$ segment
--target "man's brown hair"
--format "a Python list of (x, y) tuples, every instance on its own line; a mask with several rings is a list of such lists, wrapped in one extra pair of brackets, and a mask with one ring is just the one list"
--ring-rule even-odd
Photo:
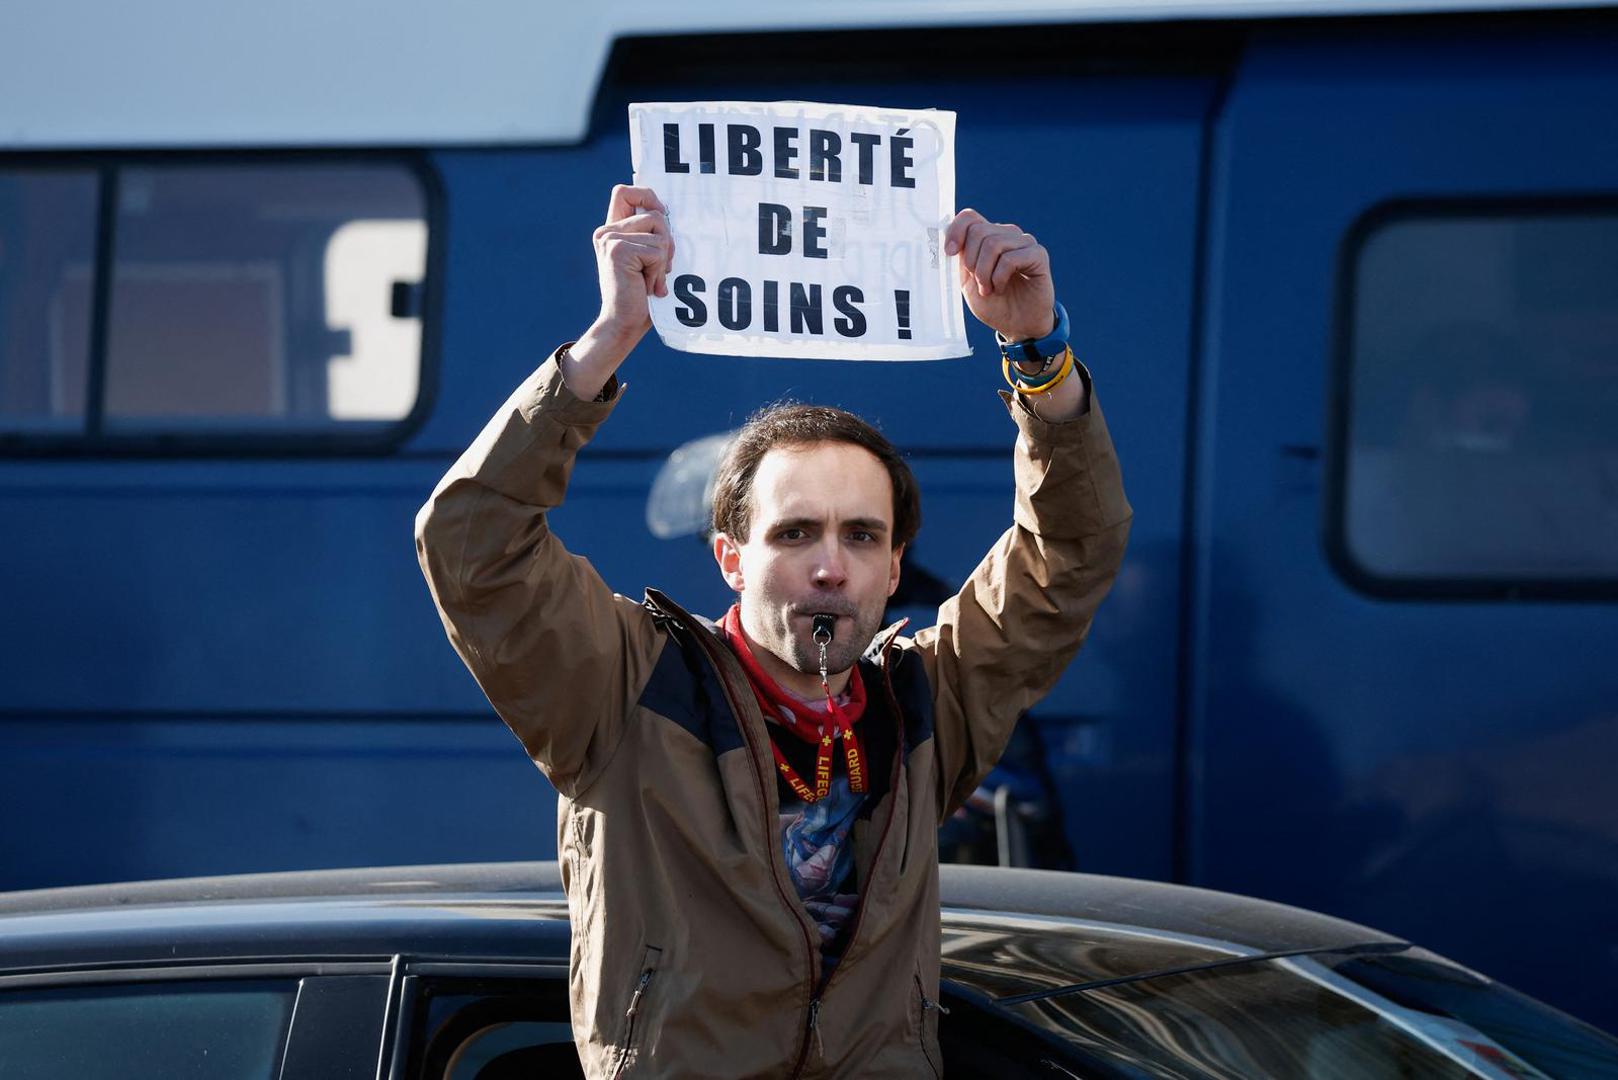
[(892, 535), (893, 548), (910, 543), (921, 525), (919, 492), (912, 471), (890, 442), (873, 426), (850, 412), (830, 407), (784, 402), (764, 407), (749, 418), (730, 445), (716, 472), (712, 502), (712, 528), (744, 543), (750, 530), (752, 487), (757, 468), (769, 450), (779, 447), (802, 447), (820, 443), (847, 443), (871, 452), (886, 468), (891, 482), (894, 519)]

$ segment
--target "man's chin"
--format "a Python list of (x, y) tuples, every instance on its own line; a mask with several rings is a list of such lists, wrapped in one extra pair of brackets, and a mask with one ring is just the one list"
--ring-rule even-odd
[[(853, 668), (864, 652), (864, 647), (850, 652), (844, 648), (829, 648), (827, 654), (827, 675), (832, 676), (839, 675)], [(805, 656), (794, 657), (793, 666), (803, 673), (819, 678), (820, 672), (820, 660), (817, 646)]]
[[(863, 625), (864, 621), (857, 615), (843, 615), (838, 618), (837, 633), (827, 649), (827, 676), (838, 675), (851, 669), (869, 647), (875, 636), (876, 626)], [(819, 678), (820, 672), (820, 657), (818, 645), (808, 633), (790, 633), (788, 640), (792, 655), (786, 661), (801, 673)]]

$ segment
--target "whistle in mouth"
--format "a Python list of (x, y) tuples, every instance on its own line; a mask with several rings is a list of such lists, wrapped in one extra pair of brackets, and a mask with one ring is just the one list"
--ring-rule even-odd
[(815, 614), (812, 620), (812, 634), (817, 643), (824, 644), (830, 643), (835, 633), (836, 617), (829, 614)]

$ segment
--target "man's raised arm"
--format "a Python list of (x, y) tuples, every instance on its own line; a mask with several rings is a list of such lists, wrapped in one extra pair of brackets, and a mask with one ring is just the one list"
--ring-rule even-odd
[(673, 240), (667, 224), (666, 208), (651, 189), (617, 184), (612, 191), (606, 221), (593, 235), (602, 302), (597, 320), (563, 356), (560, 364), (563, 378), (574, 394), (587, 401), (599, 397), (614, 377), (614, 372), (652, 325), (648, 296), (668, 296), (667, 276), (674, 256)]
[[(915, 636), (935, 693), (935, 733), (944, 818), (960, 806), (998, 759), (1019, 716), (1048, 693), (1079, 648), (1121, 562), (1132, 516), (1105, 421), (1092, 395), (1088, 372), (1068, 355), (1045, 366), (1032, 359), (1007, 374), (1023, 388), (1003, 395), (1020, 433), (1014, 450), (1015, 496), (1013, 522), (957, 594), (940, 608), (937, 624)], [(945, 231), (946, 252), (961, 255), (961, 288), (972, 313), (1010, 342), (1046, 338), (1058, 323), (1048, 252), (1018, 226), (988, 223), (977, 211), (963, 210)]]
[(450, 640), (498, 712), (559, 790), (571, 796), (589, 784), (616, 746), (632, 694), (643, 684), (659, 643), (657, 633), (639, 604), (613, 594), (585, 559), (568, 553), (548, 527), (546, 512), (562, 503), (576, 454), (611, 411), (618, 395), (614, 372), (650, 326), (648, 294), (663, 295), (673, 249), (661, 202), (648, 190), (621, 186), (613, 190), (606, 223), (594, 233), (602, 300), (600, 315), (577, 343), (562, 348), (521, 384), (437, 486), (415, 520), (418, 556)]

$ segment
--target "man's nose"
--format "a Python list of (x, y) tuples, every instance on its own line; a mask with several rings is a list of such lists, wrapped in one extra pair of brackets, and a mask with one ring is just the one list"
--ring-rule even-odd
[(829, 541), (821, 546), (814, 569), (813, 578), (815, 584), (824, 587), (836, 587), (842, 585), (846, 579), (846, 563), (841, 545), (835, 541)]

